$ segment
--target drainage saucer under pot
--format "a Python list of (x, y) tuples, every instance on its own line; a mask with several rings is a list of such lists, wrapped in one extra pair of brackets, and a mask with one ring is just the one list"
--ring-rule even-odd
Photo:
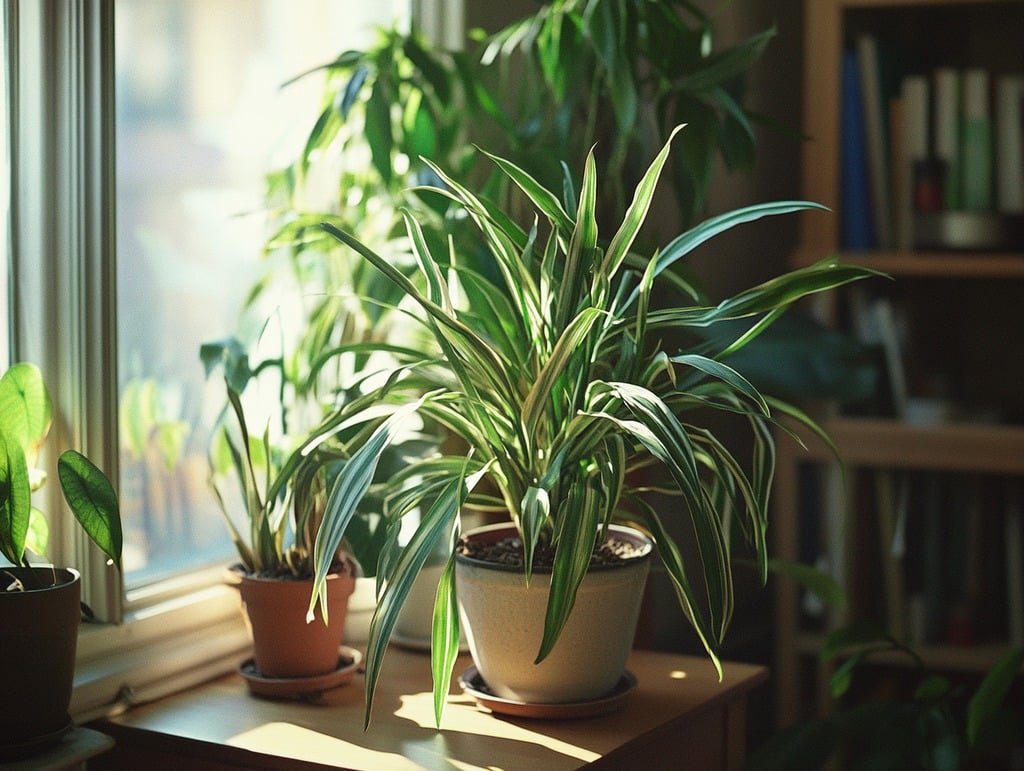
[(358, 671), (362, 656), (358, 650), (342, 645), (337, 668), (328, 673), (304, 677), (289, 678), (267, 677), (259, 673), (252, 658), (240, 664), (239, 672), (246, 681), (250, 691), (254, 695), (268, 698), (291, 699), (314, 702), (319, 700), (324, 693), (347, 684)]
[(637, 685), (636, 677), (630, 672), (626, 670), (612, 691), (603, 696), (584, 701), (564, 703), (530, 703), (499, 697), (492, 693), (480, 675), (475, 666), (472, 666), (461, 675), (459, 682), (464, 691), (475, 699), (477, 704), (499, 714), (518, 717), (545, 719), (573, 719), (591, 717), (607, 714), (620, 708), (629, 694)]

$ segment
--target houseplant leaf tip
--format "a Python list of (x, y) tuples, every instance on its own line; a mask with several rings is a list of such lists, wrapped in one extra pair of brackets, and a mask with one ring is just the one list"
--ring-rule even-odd
[(123, 538), (117, 496), (105, 474), (83, 454), (74, 450), (67, 450), (58, 459), (58, 472), (64, 497), (83, 530), (117, 567), (121, 569)]

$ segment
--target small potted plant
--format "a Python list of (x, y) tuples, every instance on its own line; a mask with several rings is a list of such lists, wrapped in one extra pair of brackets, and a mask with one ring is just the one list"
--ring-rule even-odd
[[(37, 366), (25, 362), (12, 365), (0, 379), (0, 553), (10, 564), (0, 568), (0, 678), (6, 695), (0, 707), (0, 762), (31, 756), (54, 744), (73, 725), (68, 712), (72, 692), (78, 629), (82, 614), (80, 576), (77, 570), (49, 565), (44, 562), (48, 529), (45, 518), (31, 504), (31, 494), (43, 485), (47, 474), (36, 467), (38, 455), (52, 423), (52, 404), (41, 373)], [(121, 565), (122, 533), (117, 497), (106, 475), (82, 454), (69, 448), (60, 455), (57, 466), (60, 484), (65, 500), (83, 530), (119, 570)]]
[[(311, 448), (308, 443), (282, 450), (290, 435), (272, 436), (269, 424), (258, 436), (251, 433), (242, 399), (248, 385), (273, 362), (250, 369), (248, 355), (238, 340), (202, 345), (201, 354), (208, 376), (217, 366), (223, 367), (227, 404), (211, 445), (211, 484), (241, 561), (228, 570), (229, 582), (238, 588), (253, 639), (254, 657), (240, 669), (254, 692), (263, 695), (310, 695), (342, 683), (354, 670), (359, 654), (351, 648), (341, 651), (349, 596), (354, 592), (357, 566), (350, 554), (339, 546), (333, 552), (327, 577), (331, 590), (330, 616), (307, 624), (305, 615), (311, 590), (313, 542), (326, 498), (326, 473), (332, 458), (328, 447)], [(232, 498), (225, 487), (232, 482), (238, 484), (238, 494)], [(244, 511), (244, 527), (235, 524), (238, 510)]]
[[(754, 551), (763, 578), (767, 571), (766, 528), (777, 416), (787, 416), (820, 433), (820, 429), (800, 411), (762, 394), (726, 362), (800, 298), (869, 276), (874, 272), (828, 260), (790, 272), (713, 305), (672, 268), (682, 257), (723, 230), (764, 216), (822, 207), (806, 202), (765, 203), (714, 217), (643, 255), (633, 249), (670, 149), (670, 138), (649, 167), (614, 233), (598, 234), (595, 213), (598, 183), (592, 154), (588, 157), (579, 192), (566, 183), (564, 199), (503, 158), (492, 159), (526, 197), (535, 219), (523, 229), (504, 211), (436, 169), (445, 186), (436, 193), (454, 200), (476, 225), (495, 265), (489, 276), (462, 263), (459, 254), (431, 250), (414, 215), (405, 214), (408, 235), (420, 267), (421, 283), (412, 282), (353, 235), (325, 226), (395, 283), (418, 308), (441, 353), (421, 356), (382, 377), (370, 412), (350, 411), (350, 421), (365, 420), (366, 429), (331, 493), (316, 543), (316, 583), (310, 611), (325, 599), (327, 566), (380, 455), (411, 413), (425, 414), (461, 439), (468, 451), (414, 463), (395, 479), (392, 515), (399, 518), (429, 499), (413, 538), (390, 567), (371, 627), (366, 660), (367, 720), (388, 639), (413, 579), (438, 541), (459, 541), (436, 591), (432, 646), (436, 716), (439, 723), (461, 632), (460, 603), (476, 667), (490, 689), (502, 675), (489, 667), (477, 643), (490, 637), (466, 605), (464, 566), (487, 558), (476, 553), (474, 536), (460, 532), (460, 513), (469, 506), (503, 512), (516, 551), (518, 594), (542, 596), (540, 626), (519, 650), (518, 673), (555, 659), (581, 604), (585, 582), (602, 571), (593, 567), (601, 552), (619, 547), (644, 559), (651, 545), (674, 585), (682, 609), (714, 662), (731, 616), (733, 535), (742, 533)], [(709, 410), (745, 420), (754, 436), (750, 470), (699, 418)], [(692, 531), (701, 581), (670, 532), (669, 518), (682, 520)], [(588, 633), (593, 640), (635, 620), (635, 610), (608, 607), (600, 629)], [(652, 468), (664, 469), (657, 491), (678, 498), (668, 510), (658, 510), (644, 498)], [(507, 631), (529, 623), (532, 610), (497, 611), (492, 601), (486, 613)], [(745, 318), (747, 325), (724, 343), (709, 346), (708, 326)], [(608, 681), (602, 674), (591, 692), (574, 691), (572, 700), (599, 698)], [(617, 665), (619, 678), (633, 631), (627, 629)], [(615, 522), (631, 523), (639, 531), (619, 538)], [(562, 695), (532, 693), (531, 698), (558, 701)], [(591, 658), (569, 654), (575, 668)]]
[[(282, 358), (270, 358), (251, 366), (247, 351), (237, 339), (203, 344), (200, 354), (208, 375), (219, 366), (223, 371), (227, 403), (211, 446), (211, 484), (241, 560), (229, 570), (229, 581), (238, 587), (253, 636), (254, 658), (240, 669), (255, 694), (309, 697), (348, 681), (361, 659), (357, 649), (345, 645), (348, 604), (360, 577), (377, 575), (378, 567), (397, 537), (379, 512), (381, 505), (374, 495), (368, 495), (343, 540), (333, 549), (329, 569), (330, 605), (319, 619), (305, 618), (312, 590), (314, 541), (322, 519), (328, 491), (336, 474), (348, 461), (346, 409), (311, 407), (324, 413), (311, 432), (297, 429), (291, 416), (305, 405), (275, 388), (273, 410), (280, 421), (273, 434), (269, 425), (257, 436), (251, 432), (243, 402), (246, 390), (266, 372), (282, 368)], [(380, 467), (382, 474), (403, 463), (406, 454), (423, 454), (433, 441), (418, 432), (397, 443)], [(358, 398), (359, 384), (354, 383), (351, 390), (336, 394), (339, 404), (366, 406), (367, 400)], [(236, 526), (235, 515), (244, 510), (244, 527)], [(237, 483), (239, 493), (231, 498), (227, 489)], [(371, 600), (375, 597), (375, 581), (371, 578)], [(360, 348), (359, 342), (338, 349)]]

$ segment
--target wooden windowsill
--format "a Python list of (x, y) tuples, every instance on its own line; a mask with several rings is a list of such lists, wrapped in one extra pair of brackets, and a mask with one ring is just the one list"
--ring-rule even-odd
[(241, 676), (234, 674), (93, 725), (116, 739), (116, 747), (90, 768), (153, 767), (156, 761), (177, 758), (176, 766), (202, 770), (244, 768), (452, 769), (535, 768), (548, 770), (578, 768), (653, 768), (670, 752), (698, 768), (739, 769), (745, 753), (747, 693), (768, 677), (761, 666), (725, 663), (722, 683), (707, 659), (636, 650), (627, 664), (639, 683), (619, 710), (609, 715), (575, 720), (539, 720), (495, 716), (478, 707), (457, 685), (458, 676), (471, 665), (465, 655), (458, 662), (441, 732), (434, 728), (429, 656), (392, 647), (386, 656), (369, 729), (363, 732), (363, 680), (360, 674), (351, 683), (328, 694), (320, 705), (251, 697)]

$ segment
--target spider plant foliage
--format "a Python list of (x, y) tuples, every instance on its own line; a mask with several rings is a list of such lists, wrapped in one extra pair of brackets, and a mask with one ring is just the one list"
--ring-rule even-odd
[[(543, 659), (558, 639), (602, 529), (614, 520), (626, 520), (651, 534), (684, 611), (714, 662), (732, 613), (733, 593), (729, 530), (738, 527), (756, 550), (763, 577), (767, 569), (767, 506), (774, 465), (772, 429), (776, 414), (783, 413), (821, 433), (807, 416), (762, 394), (727, 363), (728, 356), (751, 341), (792, 303), (803, 297), (872, 275), (872, 271), (828, 260), (788, 273), (711, 306), (670, 267), (699, 245), (728, 228), (766, 216), (822, 207), (806, 202), (769, 203), (733, 211), (705, 221), (648, 256), (632, 250), (670, 151), (671, 136), (646, 170), (615, 232), (599, 234), (595, 214), (599, 192), (593, 155), (588, 156), (578, 193), (567, 183), (565, 202), (507, 159), (489, 157), (522, 192), (534, 211), (534, 222), (524, 229), (498, 208), (437, 168), (446, 195), (473, 221), (496, 264), (493, 280), (462, 263), (456, 253), (431, 251), (416, 218), (407, 212), (404, 219), (423, 280), (416, 284), (352, 235), (325, 224), (325, 228), (388, 276), (418, 308), (438, 350), (404, 357), (409, 364), (384, 376), (373, 404), (393, 407), (389, 416), (367, 415), (375, 431), (353, 454), (332, 489), (316, 544), (316, 580), (310, 608), (324, 599), (326, 568), (381, 453), (410, 412), (417, 411), (462, 438), (469, 452), (425, 459), (396, 476), (388, 516), (396, 520), (416, 509), (421, 513), (416, 533), (382, 577), (384, 589), (371, 626), (366, 666), (367, 720), (386, 644), (412, 580), (439, 539), (457, 539), (462, 507), (479, 506), (507, 512), (523, 539), (529, 582), (532, 553), (543, 537), (555, 550), (545, 628), (537, 660)], [(452, 559), (436, 593), (432, 645), (437, 723), (460, 638)], [(709, 408), (733, 413), (748, 421), (755, 442), (749, 470), (711, 431), (687, 418)], [(718, 350), (669, 348), (663, 341), (692, 329), (740, 318), (751, 320), (746, 332)], [(679, 503), (661, 512), (645, 501), (636, 470), (660, 464)], [(688, 519), (699, 560), (700, 582), (671, 535), (670, 518)], [(682, 299), (677, 306), (651, 302), (658, 283)]]

